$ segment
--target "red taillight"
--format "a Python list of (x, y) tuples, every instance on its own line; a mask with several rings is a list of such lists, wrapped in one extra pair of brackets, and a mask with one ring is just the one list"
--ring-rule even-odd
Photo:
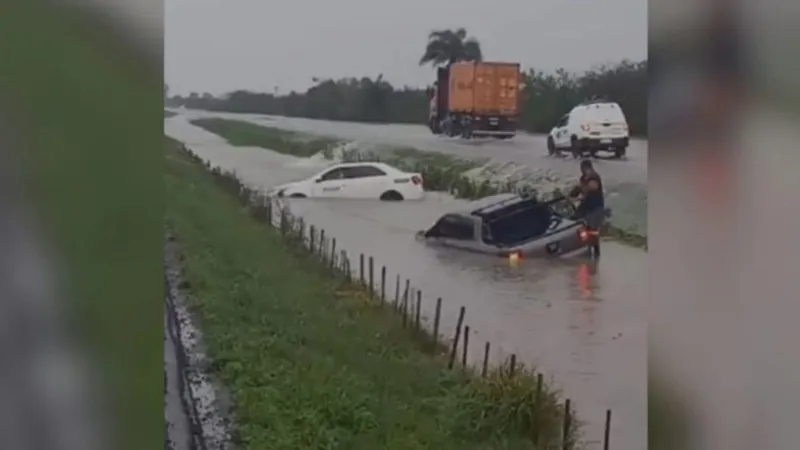
[(581, 227), (578, 231), (578, 235), (581, 240), (585, 242), (590, 240), (592, 237), (596, 237), (600, 234), (596, 231), (591, 230), (584, 227)]
[(415, 175), (411, 177), (411, 180), (414, 185), (421, 185), (423, 181), (421, 177)]

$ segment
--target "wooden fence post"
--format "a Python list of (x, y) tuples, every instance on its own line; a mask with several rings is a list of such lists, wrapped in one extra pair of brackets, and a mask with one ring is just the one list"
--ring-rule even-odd
[(465, 308), (463, 305), (460, 309), (454, 337), (451, 350), (450, 355), (448, 366), (449, 369), (452, 369), (455, 361), (456, 356), (456, 352), (461, 333), (461, 329), (463, 322), (465, 314)]

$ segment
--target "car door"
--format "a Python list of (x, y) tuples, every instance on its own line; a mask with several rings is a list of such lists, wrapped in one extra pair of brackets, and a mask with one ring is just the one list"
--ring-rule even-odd
[(570, 115), (566, 114), (558, 121), (555, 127), (555, 131), (554, 142), (557, 147), (564, 147), (568, 146), (569, 142), (568, 124)]
[(382, 169), (370, 164), (365, 164), (347, 167), (343, 169), (345, 181), (343, 196), (353, 198), (379, 198), (386, 189), (387, 175)]
[(344, 170), (341, 168), (333, 168), (324, 173), (316, 178), (315, 183), (312, 189), (313, 193), (313, 197), (329, 198), (340, 197), (344, 195), (344, 191), (347, 181), (344, 176)]

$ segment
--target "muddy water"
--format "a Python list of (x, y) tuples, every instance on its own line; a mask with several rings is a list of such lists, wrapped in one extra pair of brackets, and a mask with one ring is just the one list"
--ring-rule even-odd
[(466, 206), (453, 199), (434, 197), (420, 203), (389, 204), (369, 201), (292, 201), (291, 210), (337, 239), (337, 248), (346, 249), (356, 265), (360, 252), (375, 258), (375, 279), (377, 285), (381, 266), (388, 266), (388, 296), (393, 298), (397, 274), (423, 291), (423, 313), (432, 318), (436, 297), (443, 297), (443, 328), (449, 334), (454, 329), (459, 307), (466, 306), (465, 324), (472, 328), (469, 358), (478, 365), (482, 360), (484, 342), (491, 342), (494, 362), (514, 352), (521, 361), (535, 365), (554, 377), (578, 406), (578, 413), (588, 421), (587, 438), (600, 438), (604, 409), (611, 408), (615, 416), (615, 449), (644, 449), (646, 406), (646, 349), (645, 306), (646, 253), (613, 243), (605, 243), (602, 261), (596, 265), (579, 259), (559, 262), (527, 260), (514, 269), (503, 259), (445, 249), (432, 249), (414, 240), (412, 233), (431, 224), (445, 211)]
[[(451, 336), (460, 306), (466, 306), (465, 324), (471, 327), (470, 361), (479, 361), (482, 357), (484, 342), (491, 341), (493, 362), (514, 352), (522, 362), (535, 365), (555, 381), (573, 401), (581, 418), (588, 422), (585, 429), (587, 441), (601, 440), (604, 414), (607, 408), (613, 409), (612, 450), (638, 450), (646, 447), (646, 332), (645, 323), (646, 253), (610, 242), (605, 243), (602, 261), (595, 266), (583, 260), (548, 261), (526, 260), (517, 269), (498, 258), (426, 247), (413, 239), (414, 232), (432, 224), (443, 212), (466, 207), (467, 203), (442, 195), (431, 195), (423, 202), (382, 203), (377, 201), (319, 200), (291, 201), (291, 210), (337, 239), (337, 248), (347, 250), (356, 265), (360, 253), (375, 257), (375, 279), (379, 280), (380, 266), (388, 266), (388, 296), (393, 297), (398, 273), (423, 292), (423, 312), (431, 317), (436, 297), (443, 297), (442, 332)], [(218, 137), (194, 127), (181, 118), (166, 120), (165, 132), (185, 142), (198, 154), (227, 169), (236, 171), (248, 183), (262, 188), (310, 175), (325, 165), (325, 161), (299, 160), (260, 149), (229, 147)], [(596, 441), (589, 448), (600, 448)]]
[[(571, 175), (578, 173), (577, 164), (573, 158), (548, 157), (546, 147), (546, 136), (522, 133), (510, 140), (476, 140), (466, 141), (456, 138), (444, 138), (432, 135), (426, 127), (418, 125), (388, 124), (365, 124), (282, 117), (268, 117), (251, 114), (218, 113), (194, 110), (182, 110), (181, 114), (188, 118), (207, 117), (221, 117), (250, 121), (261, 125), (282, 128), (295, 131), (314, 133), (370, 143), (412, 147), (424, 150), (446, 153), (468, 158), (489, 158), (500, 163), (514, 163), (534, 168), (548, 169)], [(596, 161), (597, 168), (607, 182), (647, 184), (648, 140), (632, 139), (625, 160), (612, 160), (602, 157)]]

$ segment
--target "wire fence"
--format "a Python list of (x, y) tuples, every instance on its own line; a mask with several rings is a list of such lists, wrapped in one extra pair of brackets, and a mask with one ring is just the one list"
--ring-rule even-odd
[[(442, 327), (442, 297), (435, 298), (433, 318), (423, 317), (424, 303), (433, 300), (423, 296), (423, 292), (413, 286), (412, 280), (404, 277), (398, 272), (392, 281), (385, 265), (378, 266), (374, 257), (363, 253), (354, 256), (338, 246), (337, 239), (312, 224), (307, 224), (303, 218), (293, 215), (282, 199), (262, 194), (249, 188), (232, 172), (227, 172), (217, 167), (213, 168), (189, 149), (183, 147), (190, 157), (206, 167), (220, 186), (237, 197), (243, 205), (249, 208), (253, 217), (273, 228), (287, 240), (300, 248), (327, 272), (351, 286), (362, 289), (371, 301), (397, 315), (402, 327), (410, 330), (422, 344), (423, 350), (434, 356), (445, 358), (448, 369), (470, 372), (476, 377), (485, 378), (491, 376), (492, 369), (499, 370), (506, 379), (530, 377), (535, 386), (532, 402), (539, 406), (544, 400), (545, 392), (543, 374), (529, 372), (513, 353), (500, 361), (490, 361), (491, 342), (484, 342), (481, 362), (470, 366), (468, 357), (473, 331), (465, 324), (466, 308), (461, 305), (452, 335), (446, 336)], [(541, 427), (537, 424), (545, 418), (535, 417), (533, 441), (540, 450), (575, 450), (589, 443), (600, 444), (603, 450), (610, 450), (612, 410), (605, 410), (603, 437), (589, 441), (578, 438), (579, 422), (570, 399), (566, 398), (557, 409), (561, 412), (560, 435), (557, 443), (548, 438), (546, 443), (536, 434)]]

